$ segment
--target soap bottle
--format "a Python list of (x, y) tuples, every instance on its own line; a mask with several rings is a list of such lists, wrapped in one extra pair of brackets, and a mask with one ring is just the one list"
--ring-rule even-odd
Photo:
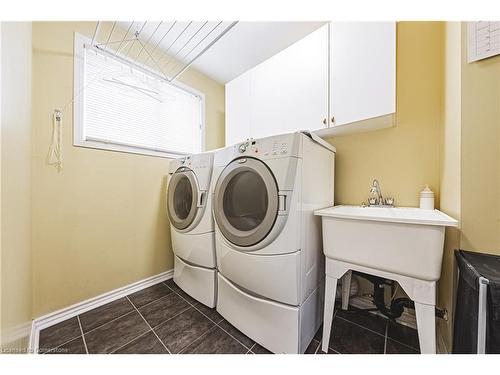
[(420, 207), (421, 209), (434, 210), (434, 192), (430, 190), (429, 186), (426, 184), (424, 189), (420, 192)]

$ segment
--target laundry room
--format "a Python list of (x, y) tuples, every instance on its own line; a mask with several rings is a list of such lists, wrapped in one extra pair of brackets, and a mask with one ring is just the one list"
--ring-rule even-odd
[(96, 366), (120, 357), (133, 366), (147, 358), (160, 365), (174, 354), (198, 355), (175, 357), (191, 367), (213, 358), (244, 361), (256, 371), (281, 353), (292, 368), (317, 358), (315, 366), (338, 365), (338, 356), (315, 356), (321, 354), (356, 354), (435, 366), (437, 358), (446, 358), (446, 369), (459, 354), (500, 354), (500, 20), (500, 12), (489, 6), (455, 10), (424, 8), (410, 18), (405, 12), (371, 14), (369, 5), (355, 18), (350, 7), (337, 11), (320, 0), (306, 12), (304, 5), (286, 14), (271, 6), (267, 15), (218, 8), (199, 14), (184, 4), (174, 13), (157, 4), (149, 14), (135, 14), (133, 6), (105, 12), (46, 14), (47, 10), (13, 10), (0, 15), (1, 161), (0, 364), (28, 363), (35, 367), (48, 356), (53, 366), (68, 357), (76, 364), (84, 358), (96, 358)]

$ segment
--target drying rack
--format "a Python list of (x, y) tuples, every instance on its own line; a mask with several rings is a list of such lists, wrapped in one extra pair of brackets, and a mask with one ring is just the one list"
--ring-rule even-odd
[(98, 21), (93, 34), (91, 44), (85, 47), (96, 51), (154, 75), (160, 79), (171, 83), (181, 75), (236, 25), (237, 21), (233, 22), (219, 21), (133, 21), (125, 22), (119, 21), (109, 22)]

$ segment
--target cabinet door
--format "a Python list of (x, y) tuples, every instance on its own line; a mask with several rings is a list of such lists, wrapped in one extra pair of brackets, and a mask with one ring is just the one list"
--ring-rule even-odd
[(324, 128), (323, 120), (328, 117), (328, 25), (325, 25), (252, 69), (251, 74), (251, 114), (250, 133), (252, 138), (257, 138), (300, 130), (312, 130)]
[(396, 34), (396, 22), (331, 22), (330, 27), (330, 126), (339, 125), (395, 113)]
[(251, 113), (250, 86), (250, 72), (246, 72), (229, 82), (225, 86), (225, 114), (226, 118), (225, 125), (225, 145), (228, 146), (250, 138), (250, 117)]

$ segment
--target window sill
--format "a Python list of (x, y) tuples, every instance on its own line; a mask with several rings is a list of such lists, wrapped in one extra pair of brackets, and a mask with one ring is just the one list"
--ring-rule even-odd
[(160, 151), (146, 149), (137, 147), (127, 146), (118, 144), (95, 141), (87, 140), (74, 140), (73, 145), (76, 147), (80, 147), (99, 150), (110, 151), (133, 154), (139, 155), (159, 157), (169, 159), (175, 159), (189, 154), (187, 153), (172, 153)]

